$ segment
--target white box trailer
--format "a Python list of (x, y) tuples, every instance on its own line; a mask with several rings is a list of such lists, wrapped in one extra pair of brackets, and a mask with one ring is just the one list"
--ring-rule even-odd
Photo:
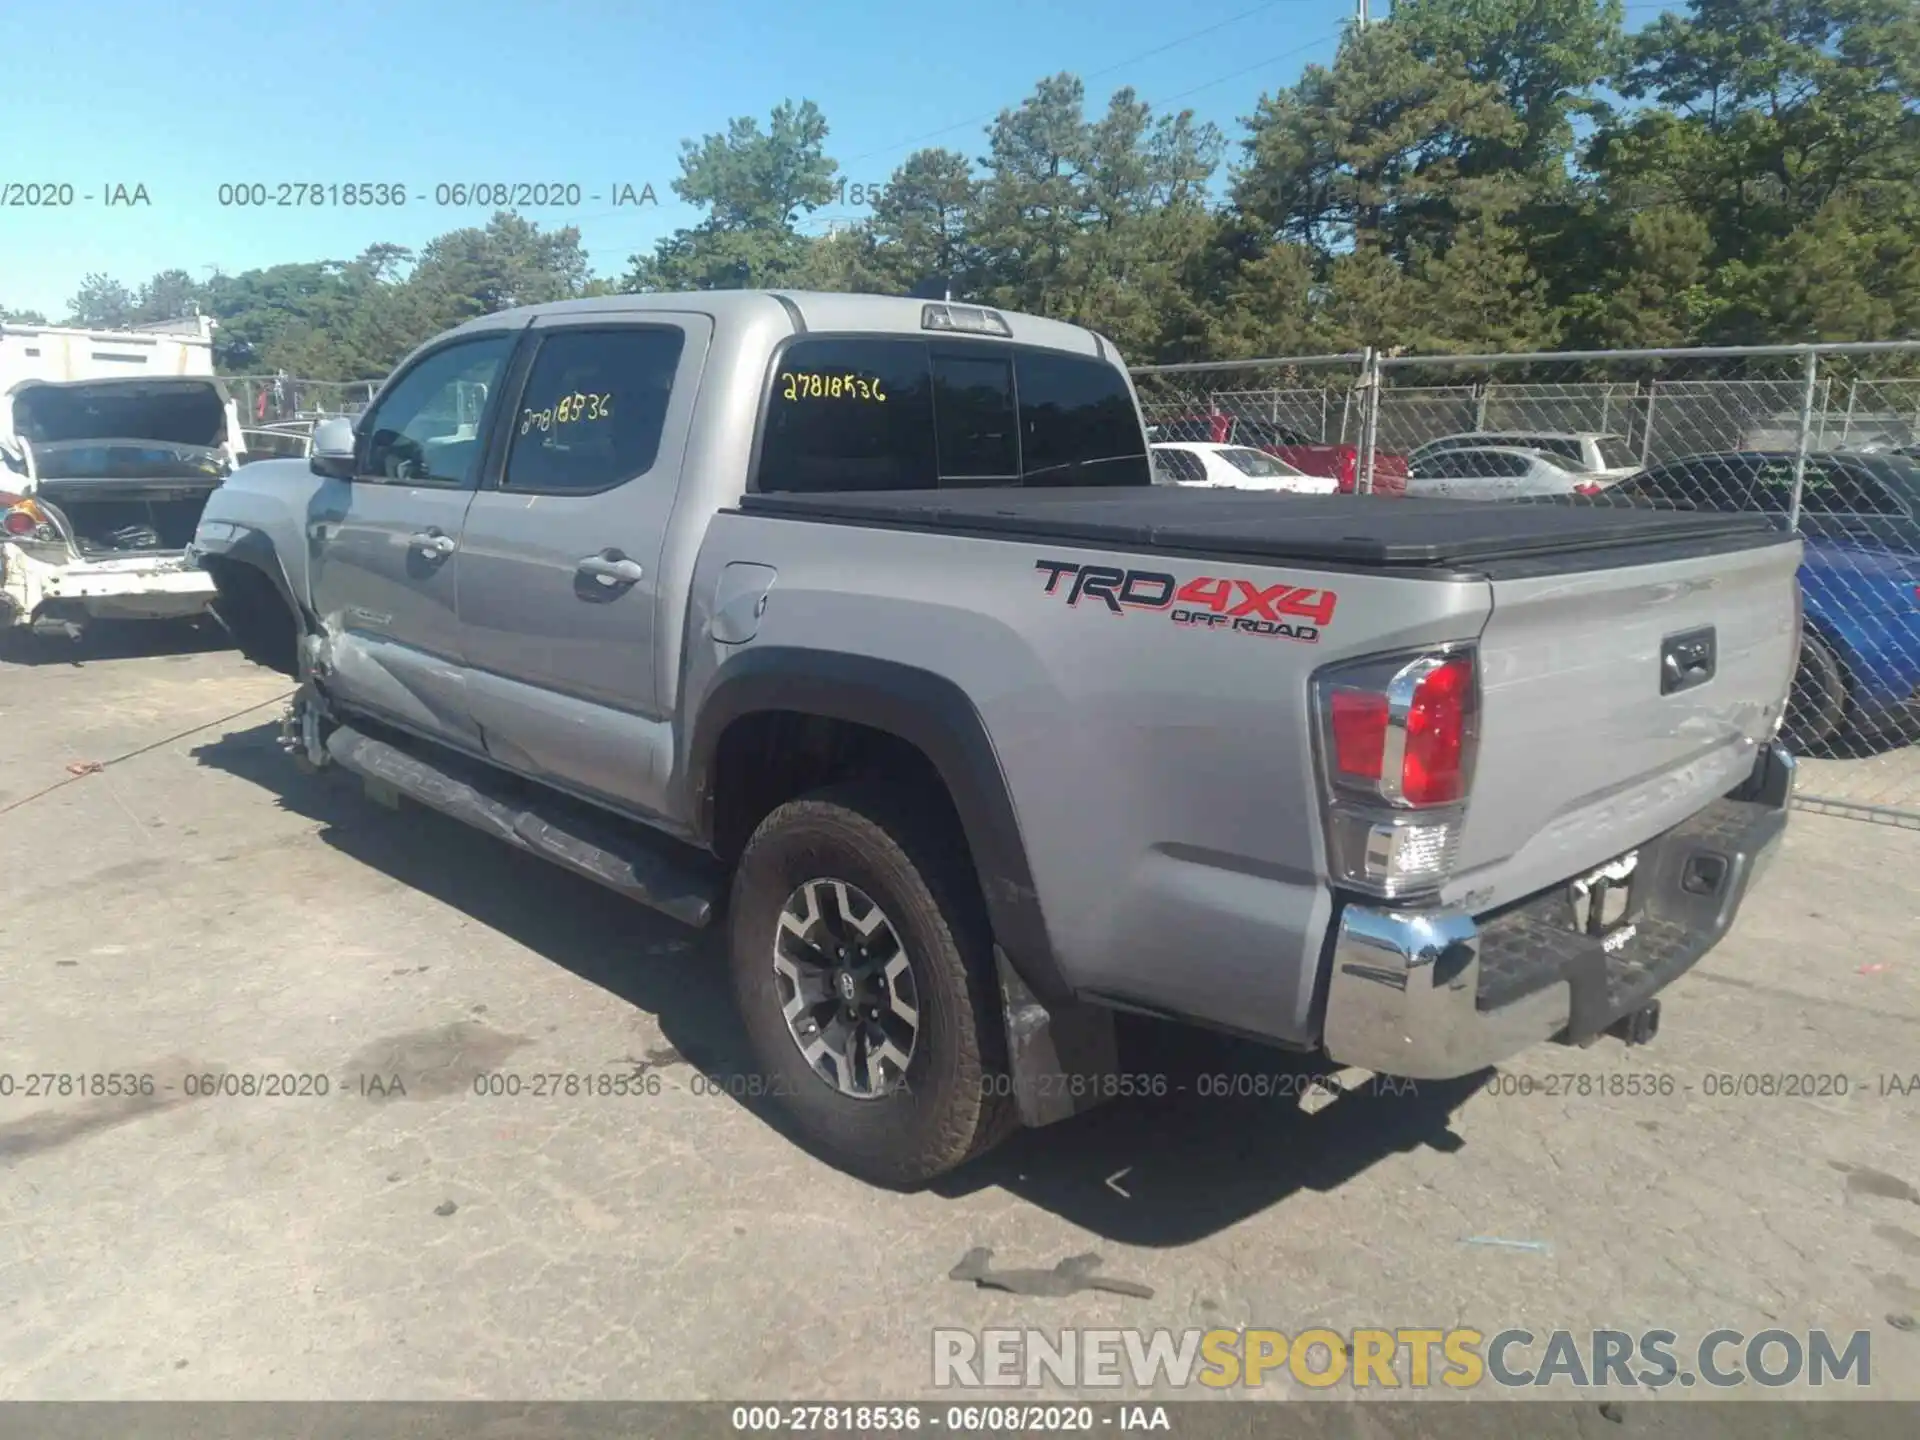
[(204, 613), (213, 594), (210, 577), (190, 565), (184, 552), (207, 498), (242, 459), (241, 424), (234, 401), (215, 375), (210, 316), (129, 329), (107, 330), (15, 324), (0, 325), (0, 628), (50, 624), (74, 630), (95, 618), (180, 618)]

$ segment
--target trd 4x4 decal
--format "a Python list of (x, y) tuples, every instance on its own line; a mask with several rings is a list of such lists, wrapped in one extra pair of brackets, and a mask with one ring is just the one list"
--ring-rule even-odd
[(1078, 608), (1083, 600), (1100, 601), (1111, 614), (1123, 615), (1130, 609), (1166, 612), (1177, 625), (1316, 643), (1333, 616), (1337, 600), (1336, 592), (1284, 584), (1265, 585), (1245, 578), (1202, 576), (1181, 582), (1174, 574), (1041, 559), (1034, 568), (1046, 576), (1043, 594), (1063, 596), (1069, 606)]

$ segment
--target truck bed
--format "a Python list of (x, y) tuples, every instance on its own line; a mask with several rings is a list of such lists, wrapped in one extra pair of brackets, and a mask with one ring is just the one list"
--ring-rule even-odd
[(1011, 539), (1076, 541), (1131, 551), (1168, 551), (1284, 562), (1448, 572), (1503, 563), (1591, 557), (1590, 563), (1619, 563), (1622, 549), (1684, 547), (1696, 553), (1740, 549), (1786, 538), (1767, 515), (1701, 514), (1556, 502), (1499, 504), (1482, 501), (1252, 493), (1155, 485), (1121, 489), (1013, 488), (754, 494), (741, 497), (742, 513)]

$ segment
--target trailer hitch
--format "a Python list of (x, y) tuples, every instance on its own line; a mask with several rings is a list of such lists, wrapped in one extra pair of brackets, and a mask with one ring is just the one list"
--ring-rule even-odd
[(1657, 1035), (1660, 1023), (1661, 1005), (1658, 1000), (1654, 1000), (1622, 1017), (1606, 1029), (1605, 1033), (1620, 1039), (1629, 1047), (1648, 1043)]

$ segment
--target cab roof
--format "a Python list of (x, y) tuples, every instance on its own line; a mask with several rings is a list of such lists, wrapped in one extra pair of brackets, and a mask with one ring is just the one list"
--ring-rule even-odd
[[(898, 296), (762, 289), (607, 295), (518, 307), (470, 320), (458, 328), (460, 333), (522, 327), (541, 317), (601, 314), (633, 314), (654, 311), (704, 314), (720, 325), (752, 325), (782, 314), (795, 333), (818, 334), (846, 333), (948, 336), (956, 332), (928, 329), (924, 322), (929, 307), (941, 308), (950, 303)], [(1120, 366), (1124, 363), (1112, 343), (1084, 327), (973, 302), (952, 301), (952, 309), (987, 309), (1000, 316), (1012, 332), (1010, 337), (972, 335), (1096, 357)]]

